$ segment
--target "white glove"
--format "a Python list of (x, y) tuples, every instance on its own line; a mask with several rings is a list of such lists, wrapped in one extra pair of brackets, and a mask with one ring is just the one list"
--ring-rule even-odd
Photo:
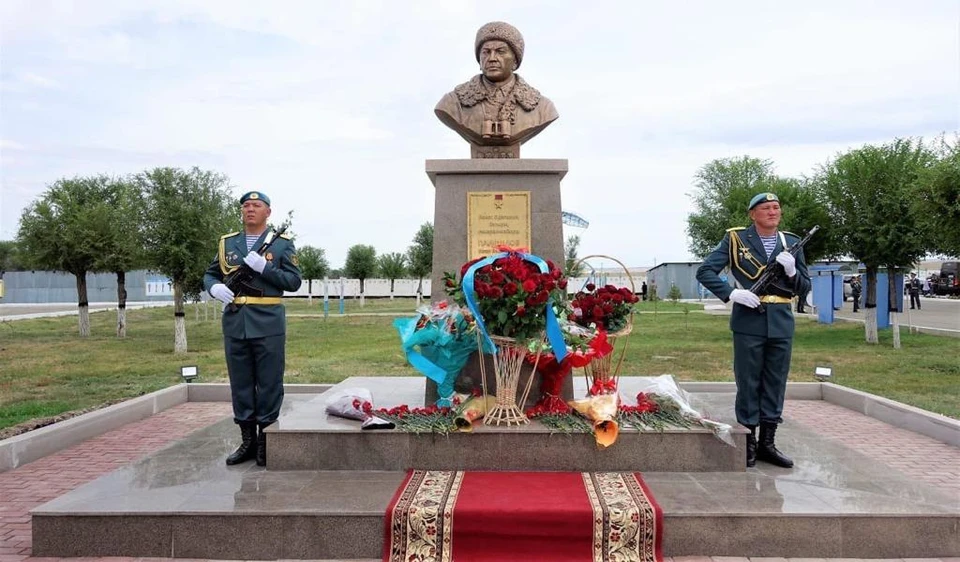
[(209, 291), (210, 295), (217, 300), (225, 304), (230, 304), (233, 300), (235, 296), (233, 292), (223, 283), (217, 283), (212, 286)]
[(794, 277), (796, 274), (796, 262), (793, 255), (786, 251), (783, 251), (776, 256), (776, 261), (783, 266), (785, 273), (788, 277)]
[(262, 273), (267, 262), (264, 256), (261, 255), (254, 251), (250, 251), (244, 259), (245, 264), (258, 273)]
[(730, 300), (736, 303), (738, 303), (749, 308), (757, 308), (760, 304), (760, 300), (757, 295), (747, 290), (741, 289), (733, 289), (730, 295)]

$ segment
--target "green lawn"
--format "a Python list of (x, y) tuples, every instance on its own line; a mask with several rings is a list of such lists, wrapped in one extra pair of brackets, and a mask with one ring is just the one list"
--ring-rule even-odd
[[(178, 384), (180, 365), (199, 365), (201, 383), (227, 380), (219, 324), (210, 305), (187, 306), (186, 315), (189, 351), (186, 355), (174, 356), (172, 307), (128, 311), (128, 338), (121, 340), (114, 336), (115, 312), (91, 313), (92, 337), (78, 337), (76, 316), (0, 323), (0, 428), (76, 410), (84, 410)], [(822, 326), (808, 319), (799, 319), (791, 375), (792, 381), (812, 381), (815, 365), (831, 364), (835, 382), (960, 419), (960, 363), (956, 360), (957, 339), (902, 332), (903, 349), (892, 349), (890, 330), (880, 332), (880, 345), (863, 344), (863, 326), (851, 323)], [(357, 300), (346, 301), (347, 317), (322, 317), (322, 301), (291, 300), (288, 309), (287, 383), (337, 382), (352, 375), (418, 375), (406, 362), (391, 324), (393, 316), (413, 312), (414, 299), (368, 300), (362, 310)], [(731, 381), (731, 340), (726, 317), (697, 313), (698, 306), (663, 302), (641, 303), (632, 334), (626, 339), (623, 374), (652, 375), (670, 373), (682, 380)], [(329, 301), (332, 315), (338, 311), (338, 301)], [(349, 315), (360, 312), (386, 315)]]

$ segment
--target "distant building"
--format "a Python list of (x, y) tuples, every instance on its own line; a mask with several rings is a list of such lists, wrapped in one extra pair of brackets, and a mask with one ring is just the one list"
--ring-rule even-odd
[[(703, 262), (663, 262), (646, 271), (646, 275), (649, 291), (652, 292), (655, 286), (657, 296), (661, 299), (667, 299), (672, 286), (676, 286), (680, 291), (682, 299), (695, 299), (716, 298), (696, 280), (696, 271)], [(720, 278), (726, 278), (727, 274), (723, 273)]]

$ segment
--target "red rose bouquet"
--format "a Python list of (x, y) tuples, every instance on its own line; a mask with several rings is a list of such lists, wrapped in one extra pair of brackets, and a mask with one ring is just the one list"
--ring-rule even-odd
[[(566, 302), (567, 279), (553, 262), (546, 260), (549, 272), (543, 273), (535, 263), (526, 259), (517, 251), (508, 251), (507, 255), (477, 269), (473, 278), (473, 291), (476, 304), (488, 333), (514, 339), (522, 343), (541, 338), (546, 326), (545, 306), (551, 300), (557, 309)], [(444, 275), (445, 289), (454, 301), (462, 306), (467, 303), (462, 282), (470, 267), (480, 259), (466, 263), (461, 269), (459, 282), (450, 272)]]
[[(475, 316), (480, 334), (480, 350), (492, 354), (497, 403), (484, 417), (485, 424), (521, 424), (530, 421), (516, 404), (525, 402), (531, 389), (532, 377), (518, 395), (518, 385), (521, 371), (528, 352), (534, 351), (539, 355), (545, 337), (556, 350), (557, 357), (562, 360), (567, 349), (557, 319), (557, 310), (564, 310), (567, 281), (558, 267), (550, 261), (516, 250), (504, 248), (501, 253), (480, 258), (466, 264), (461, 268), (459, 281), (450, 272), (444, 275), (445, 289), (454, 301), (467, 307)], [(486, 391), (486, 375), (481, 361), (484, 389)]]
[(618, 288), (612, 285), (606, 285), (598, 288), (596, 284), (588, 282), (581, 291), (576, 293), (571, 304), (573, 311), (572, 320), (580, 325), (587, 326), (593, 324), (604, 329), (613, 336), (628, 327), (633, 306), (639, 299), (631, 290), (625, 287)]

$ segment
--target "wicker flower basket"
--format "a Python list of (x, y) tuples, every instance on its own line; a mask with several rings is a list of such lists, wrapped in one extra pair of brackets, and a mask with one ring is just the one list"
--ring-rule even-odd
[[(611, 394), (617, 392), (620, 372), (624, 358), (628, 340), (627, 336), (632, 332), (634, 312), (631, 308), (626, 325), (617, 332), (607, 334), (608, 343), (614, 348), (612, 352), (600, 358), (594, 360), (584, 367), (584, 371), (588, 388), (588, 393), (595, 394)], [(627, 267), (620, 261), (612, 257), (604, 255), (590, 255), (579, 260), (575, 265), (574, 270), (590, 259), (603, 259), (613, 261), (621, 267), (629, 281), (631, 293), (636, 294), (636, 287), (633, 279)], [(618, 348), (617, 344), (618, 341), (622, 342)]]
[[(529, 377), (518, 401), (518, 389), (520, 377), (529, 350), (512, 338), (493, 335), (489, 336), (497, 347), (497, 351), (493, 356), (494, 375), (496, 383), (496, 403), (483, 417), (484, 425), (519, 425), (529, 423), (529, 419), (518, 404), (525, 404), (530, 392), (534, 376)], [(480, 363), (484, 396), (488, 394), (485, 362), (482, 357)], [(482, 343), (478, 334), (478, 344), (482, 352)], [(536, 355), (538, 362), (540, 353)], [(532, 368), (536, 369), (536, 361)]]

